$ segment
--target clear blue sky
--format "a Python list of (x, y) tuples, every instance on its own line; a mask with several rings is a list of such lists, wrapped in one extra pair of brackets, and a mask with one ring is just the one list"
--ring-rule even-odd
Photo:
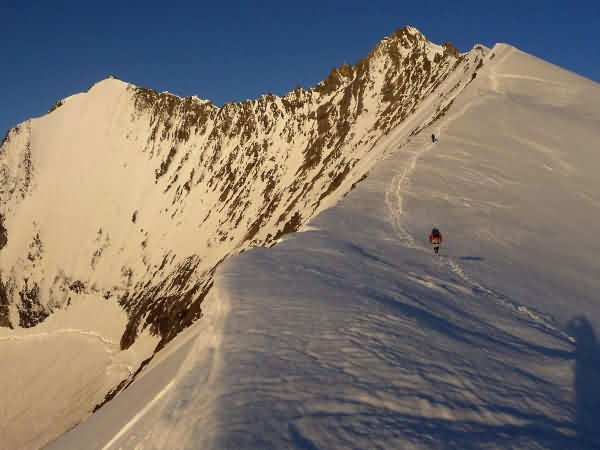
[(87, 89), (91, 84), (112, 74), (125, 81), (162, 91), (168, 90), (181, 96), (197, 95), (218, 104), (257, 97), (266, 92), (284, 94), (299, 85), (311, 87), (324, 78), (333, 66), (354, 62), (363, 56), (386, 35), (407, 24), (416, 26), (433, 42), (451, 41), (462, 51), (468, 51), (476, 42), (491, 46), (497, 42), (507, 42), (523, 50), (592, 79), (600, 82), (600, 0), (562, 2), (521, 0), (488, 1), (356, 1), (352, 0), (287, 2), (283, 1), (189, 1), (22, 1), (0, 0), (0, 140), (7, 129), (29, 118), (42, 115), (59, 99)]

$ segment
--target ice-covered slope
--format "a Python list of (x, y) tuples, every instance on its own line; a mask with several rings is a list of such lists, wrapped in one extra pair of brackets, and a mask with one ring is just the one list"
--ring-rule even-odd
[[(594, 171), (600, 161), (595, 149), (600, 118), (600, 86), (505, 45), (496, 45), (488, 54), (474, 79), (441, 118), (414, 136), (409, 131), (415, 122), (393, 129), (383, 145), (392, 150), (344, 200), (314, 218), (306, 232), (293, 234), (274, 249), (254, 249), (229, 260), (217, 270), (213, 289), (205, 301), (204, 328), (198, 323), (170, 343), (139, 380), (93, 416), (49, 447), (55, 448), (171, 448), (598, 448), (600, 349), (595, 334), (600, 321), (598, 244), (592, 236), (600, 222), (600, 182)], [(445, 234), (442, 256), (434, 256), (426, 243), (427, 233), (436, 224)], [(441, 139), (432, 144), (431, 132)]]
[[(8, 133), (0, 149), (0, 326), (0, 358), (21, 369), (18, 378), (9, 377), (4, 384), (1, 439), (13, 448), (39, 446), (85, 417), (111, 388), (108, 400), (129, 384), (154, 354), (203, 315), (202, 303), (212, 287), (215, 270), (227, 258), (253, 246), (272, 246), (285, 234), (302, 228), (311, 217), (340, 200), (367, 172), (378, 158), (396, 147), (395, 135), (407, 136), (443, 115), (451, 101), (470, 82), (486, 50), (480, 47), (462, 56), (448, 43), (441, 46), (430, 43), (416, 29), (408, 27), (387, 38), (359, 63), (334, 69), (326, 80), (310, 90), (297, 89), (283, 98), (267, 95), (257, 100), (215, 107), (210, 102), (142, 89), (112, 78), (96, 83), (89, 91), (59, 101), (48, 115), (19, 125)], [(39, 383), (38, 374), (42, 372), (52, 379), (71, 383), (68, 390), (61, 383)], [(43, 399), (27, 386), (45, 387)], [(36, 423), (28, 437), (21, 430)], [(37, 420), (60, 415), (60, 421)]]

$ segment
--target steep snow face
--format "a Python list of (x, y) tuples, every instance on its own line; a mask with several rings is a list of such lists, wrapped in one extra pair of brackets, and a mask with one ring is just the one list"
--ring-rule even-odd
[(480, 260), (463, 261), (473, 276), (489, 287), (551, 314), (564, 326), (577, 313), (587, 316), (596, 327), (600, 326), (598, 287), (600, 268), (600, 242), (590, 238), (600, 221), (600, 178), (597, 173), (600, 157), (595, 143), (599, 124), (600, 89), (597, 84), (551, 65), (508, 46), (498, 44), (478, 73), (477, 90), (464, 91), (451, 115), (457, 119), (452, 126), (452, 133), (444, 136), (440, 152), (428, 152), (419, 161), (419, 168), (404, 195), (406, 208), (411, 212), (404, 223), (409, 234), (424, 237), (430, 224), (439, 224), (452, 238), (450, 244), (454, 254), (478, 256)]
[[(233, 257), (217, 269), (213, 288), (205, 304), (206, 318), (169, 343), (160, 361), (153, 361), (142, 379), (85, 422), (59, 439), (50, 449), (105, 448), (549, 448), (600, 448), (598, 421), (600, 410), (598, 325), (600, 321), (598, 243), (585, 237), (600, 222), (597, 142), (600, 119), (600, 86), (505, 45), (496, 45), (483, 60), (476, 76), (440, 119), (411, 137), (412, 116), (380, 142), (391, 150), (347, 197), (311, 220), (307, 232), (294, 234), (272, 249), (257, 248)], [(435, 256), (427, 242), (428, 232), (437, 224), (445, 235), (441, 255)]]
[[(127, 364), (127, 378), (109, 397), (131, 381), (136, 366), (151, 355), (150, 347), (161, 348), (202, 315), (201, 304), (211, 288), (216, 267), (229, 256), (254, 246), (273, 246), (286, 233), (301, 230), (311, 217), (334, 204), (366, 175), (377, 159), (396, 148), (392, 133), (409, 136), (443, 116), (455, 96), (470, 82), (486, 49), (480, 48), (462, 56), (450, 44), (432, 45), (414, 28), (406, 28), (383, 40), (368, 56), (353, 66), (336, 67), (324, 81), (311, 90), (298, 89), (282, 98), (270, 95), (251, 101), (215, 107), (210, 102), (142, 89), (112, 78), (57, 103), (48, 115), (19, 125), (8, 133), (0, 148), (0, 321), (2, 336), (35, 335), (35, 327), (55, 314), (96, 302), (119, 305), (126, 313), (126, 320), (115, 319), (114, 308), (94, 308), (97, 322), (116, 321), (123, 326), (118, 348), (130, 350), (135, 357)], [(89, 409), (97, 402), (97, 395), (114, 377), (102, 378), (85, 401)], [(105, 367), (119, 363), (111, 334)], [(0, 351), (12, 352), (9, 338), (0, 343)], [(56, 432), (39, 431), (39, 443)], [(71, 416), (71, 423), (81, 419), (81, 408)], [(44, 343), (55, 352), (54, 335)], [(13, 447), (19, 447), (19, 433), (12, 434)], [(57, 321), (53, 333), (65, 331)], [(73, 321), (67, 313), (64, 324)], [(68, 329), (83, 329), (70, 324)]]

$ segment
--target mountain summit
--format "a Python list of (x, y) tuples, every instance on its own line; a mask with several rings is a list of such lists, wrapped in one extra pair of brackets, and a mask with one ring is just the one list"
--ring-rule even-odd
[[(557, 211), (566, 211), (586, 228), (598, 217), (593, 154), (586, 152), (597, 130), (599, 86), (503, 44), (461, 53), (451, 44), (433, 45), (416, 28), (406, 27), (386, 38), (356, 64), (337, 67), (316, 87), (217, 107), (209, 101), (160, 93), (110, 78), (57, 103), (47, 115), (12, 128), (0, 146), (0, 351), (8, 363), (1, 440), (12, 448), (37, 448), (65, 433), (48, 448), (151, 448), (360, 447), (470, 447), (472, 436), (506, 447), (559, 442), (570, 448), (579, 435), (588, 440), (590, 426), (574, 412), (570, 365), (575, 354), (580, 368), (591, 365), (574, 347), (594, 348), (592, 327), (599, 313), (592, 300), (597, 284), (596, 244), (579, 242), (573, 224)], [(440, 256), (433, 255), (424, 240), (433, 225), (445, 234)], [(578, 379), (577, 398), (594, 398), (583, 372)], [(574, 310), (590, 318), (566, 327)]]
[[(466, 84), (485, 52), (477, 50), (462, 56), (449, 44), (440, 47), (427, 41), (415, 28), (405, 27), (382, 41), (366, 58), (353, 65), (334, 68), (326, 79), (311, 90), (297, 89), (282, 98), (268, 94), (256, 100), (215, 107), (212, 103), (136, 87), (111, 77), (96, 84), (89, 91), (59, 101), (46, 116), (23, 123), (9, 132), (0, 150), (3, 189), (0, 198), (5, 244), (0, 254), (2, 305), (0, 323), (10, 327), (31, 327), (84, 296), (98, 296), (120, 304), (128, 314), (129, 321), (121, 339), (121, 349), (127, 349), (145, 328), (160, 338), (160, 347), (201, 315), (200, 303), (210, 288), (215, 267), (227, 257), (252, 246), (272, 246), (285, 234), (300, 229), (311, 217), (337, 201), (365, 175), (384, 150), (380, 141), (412, 115), (419, 114), (422, 103), (434, 101), (437, 106), (419, 125), (436, 120)], [(464, 80), (447, 81), (458, 70), (468, 73)]]

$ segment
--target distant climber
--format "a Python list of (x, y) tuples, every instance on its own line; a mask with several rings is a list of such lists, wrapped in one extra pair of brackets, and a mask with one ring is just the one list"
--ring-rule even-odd
[(440, 246), (442, 242), (442, 235), (440, 231), (436, 228), (433, 228), (429, 236), (429, 240), (433, 247), (435, 253), (438, 254)]
[(436, 140), (435, 134), (433, 134), (431, 135), (432, 141), (433, 144), (434, 142), (435, 144)]

